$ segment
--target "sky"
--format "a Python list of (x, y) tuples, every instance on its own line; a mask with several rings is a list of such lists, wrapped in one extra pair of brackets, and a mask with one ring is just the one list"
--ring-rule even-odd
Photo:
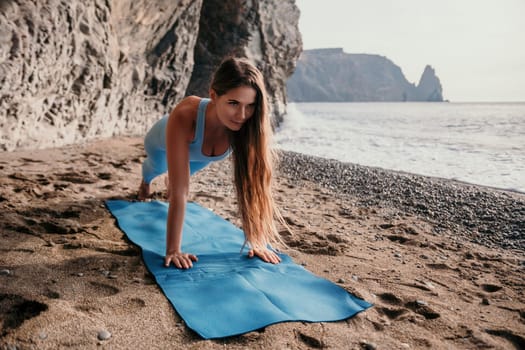
[(299, 23), (304, 49), (341, 47), (347, 53), (364, 53), (385, 56), (401, 68), (407, 80), (417, 84), (427, 63), (433, 67), (442, 84), (444, 98), (454, 102), (525, 101), (525, 0), (323, 0), (295, 0), (301, 12)]

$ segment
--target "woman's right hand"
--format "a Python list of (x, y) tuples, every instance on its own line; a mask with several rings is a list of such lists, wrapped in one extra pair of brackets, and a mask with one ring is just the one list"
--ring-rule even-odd
[(170, 253), (166, 254), (165, 259), (165, 267), (169, 267), (172, 262), (177, 268), (182, 269), (187, 269), (192, 267), (193, 266), (192, 262), (194, 262), (198, 261), (197, 257), (195, 255), (181, 252), (177, 252), (173, 253)]

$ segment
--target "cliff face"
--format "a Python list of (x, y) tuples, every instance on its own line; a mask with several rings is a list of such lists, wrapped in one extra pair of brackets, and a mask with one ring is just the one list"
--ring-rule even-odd
[(385, 57), (376, 55), (358, 54), (345, 54), (341, 48), (336, 49), (327, 49), (305, 50), (297, 62), (296, 70), (287, 82), (288, 97), (291, 101), (304, 102), (312, 101), (329, 102), (376, 101), (443, 101), (441, 85), (432, 68), (427, 66), (420, 82), (417, 86), (407, 81), (399, 67)]
[(266, 80), (266, 85), (275, 122), (279, 123), (285, 113), (286, 97), (286, 80), (294, 71), (296, 62), (302, 50), (302, 42), (298, 27), (299, 14), (293, 0), (285, 1), (263, 0), (258, 1), (234, 0), (230, 1), (216, 0), (206, 0), (203, 5), (197, 44), (195, 51), (195, 67), (186, 94), (207, 95), (211, 76), (215, 68), (225, 56), (232, 55), (246, 57), (253, 61), (262, 72)]
[(184, 96), (191, 93), (208, 94), (209, 74), (225, 55), (233, 54), (251, 58), (265, 73), (274, 119), (279, 120), (284, 112), (285, 98), (284, 83), (290, 74), (301, 51), (302, 44), (297, 25), (299, 13), (293, 0), (276, 1), (262, 0), (221, 2), (216, 0), (114, 0), (75, 1), (57, 0), (8, 0), (0, 2), (0, 150), (49, 147), (118, 135), (141, 135), (163, 114), (168, 112)]

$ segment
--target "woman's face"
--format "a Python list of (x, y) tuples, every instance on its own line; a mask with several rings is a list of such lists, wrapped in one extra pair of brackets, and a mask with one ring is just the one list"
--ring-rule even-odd
[(230, 90), (223, 95), (219, 96), (212, 90), (210, 95), (216, 105), (217, 115), (222, 124), (229, 129), (233, 131), (238, 131), (248, 119), (252, 117), (256, 108), (256, 91), (254, 88), (247, 86), (241, 86)]

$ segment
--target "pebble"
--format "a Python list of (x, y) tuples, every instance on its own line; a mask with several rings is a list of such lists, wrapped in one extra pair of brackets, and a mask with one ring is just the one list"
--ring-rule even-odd
[(362, 340), (361, 339), (360, 344), (364, 350), (375, 350), (377, 349), (377, 345), (375, 343), (366, 341), (367, 340)]
[(111, 338), (111, 333), (109, 331), (105, 330), (101, 330), (98, 334), (98, 339), (103, 341), (104, 340), (109, 340), (107, 339)]
[(11, 271), (7, 269), (3, 269), (1, 270), (0, 271), (0, 276), (7, 276), (11, 275)]
[(416, 304), (419, 306), (426, 306), (429, 304), (425, 301), (421, 300), (416, 300)]
[(470, 240), (474, 239), (473, 232), (481, 232), (475, 238), (477, 242), (491, 248), (495, 246), (525, 250), (525, 221), (514, 219), (523, 214), (525, 199), (521, 196), (510, 195), (481, 186), (458, 183), (450, 180), (442, 180), (411, 174), (407, 174), (328, 159), (287, 151), (283, 151), (280, 155), (279, 171), (290, 178), (310, 180), (340, 194), (346, 194), (356, 198), (358, 205), (378, 205), (391, 207), (408, 214), (424, 215), (433, 221), (440, 223), (439, 232), (453, 231), (456, 237)]
[(490, 302), (488, 298), (483, 298), (482, 300), (482, 304), (485, 305), (490, 305)]
[(359, 277), (356, 275), (352, 275), (352, 279), (355, 281), (359, 281)]
[(345, 282), (346, 281), (342, 278), (339, 278), (337, 282), (338, 283), (344, 284)]
[(430, 282), (425, 282), (425, 286), (430, 289), (434, 289), (436, 287)]
[(47, 339), (48, 335), (46, 334), (48, 333), (42, 332), (39, 333), (39, 337), (42, 341), (43, 340)]

